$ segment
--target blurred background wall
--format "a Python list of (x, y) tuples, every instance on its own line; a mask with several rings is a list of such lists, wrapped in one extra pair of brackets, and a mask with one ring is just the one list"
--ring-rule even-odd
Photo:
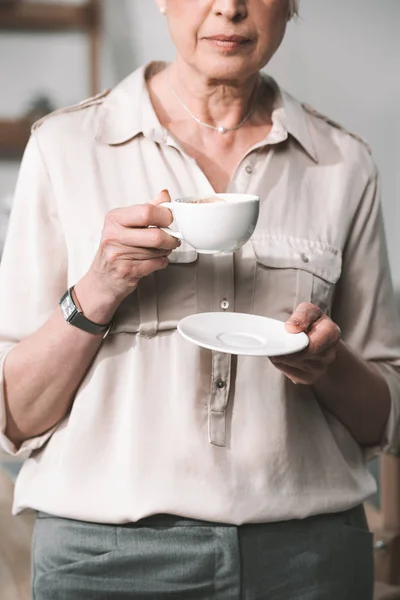
[[(393, 276), (396, 288), (400, 290), (400, 237), (397, 232), (400, 227), (400, 75), (400, 0), (301, 0), (301, 19), (296, 23), (291, 23), (284, 43), (267, 70), (289, 91), (368, 140), (382, 174), (384, 211)], [(0, 32), (0, 117), (17, 117), (24, 113), (33, 97), (44, 94), (49, 96), (56, 107), (76, 102), (88, 96), (87, 40), (82, 33), (61, 33), (53, 34)], [(169, 59), (173, 57), (173, 49), (168, 37), (165, 18), (160, 15), (153, 0), (103, 0), (104, 20), (103, 25), (104, 35), (101, 76), (102, 88), (112, 86), (140, 64), (156, 58)], [(0, 160), (0, 201), (9, 203), (18, 173), (19, 162)]]

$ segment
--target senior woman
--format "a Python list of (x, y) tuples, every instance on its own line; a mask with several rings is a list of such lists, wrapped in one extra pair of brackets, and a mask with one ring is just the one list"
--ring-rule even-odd
[[(35, 125), (22, 165), (1, 271), (0, 299), (2, 374), (1, 444), (8, 452), (28, 456), (16, 485), (14, 512), (37, 510), (33, 549), (33, 592), (35, 600), (167, 599), (369, 600), (372, 596), (372, 549), (361, 503), (374, 491), (374, 482), (365, 467), (366, 456), (380, 447), (399, 444), (397, 427), (400, 397), (400, 341), (381, 225), (378, 174), (365, 144), (282, 91), (274, 81), (260, 73), (279, 46), (296, 6), (286, 0), (157, 0), (166, 18), (178, 54), (172, 65), (152, 64), (137, 71), (113, 90), (51, 116)], [(203, 255), (159, 229), (172, 223), (171, 212), (160, 204), (171, 196), (206, 196), (223, 191), (256, 193), (261, 199), (260, 219), (251, 241), (235, 254)], [(289, 332), (307, 332), (310, 346), (300, 353), (275, 359), (225, 354), (202, 349), (181, 338), (175, 327), (181, 318), (198, 312), (227, 310), (268, 316), (286, 321)]]

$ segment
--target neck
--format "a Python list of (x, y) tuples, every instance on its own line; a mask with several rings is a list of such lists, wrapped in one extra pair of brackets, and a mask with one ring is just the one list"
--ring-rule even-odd
[[(259, 78), (259, 73), (253, 74), (244, 80), (219, 80), (208, 78), (190, 66), (178, 60), (166, 69), (165, 76), (171, 88), (193, 115), (202, 121), (216, 127), (223, 126), (227, 128), (234, 128), (245, 118), (248, 113), (256, 107), (257, 101), (255, 94)], [(182, 112), (182, 107), (177, 102), (175, 110)]]

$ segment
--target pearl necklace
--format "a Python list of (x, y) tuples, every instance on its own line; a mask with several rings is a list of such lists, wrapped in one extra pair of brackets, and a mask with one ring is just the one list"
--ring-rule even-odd
[[(167, 84), (170, 90), (185, 111), (190, 115), (192, 119), (200, 125), (219, 132), (220, 134), (224, 134), (230, 131), (234, 131), (238, 129), (245, 123), (246, 123), (253, 113), (256, 106), (251, 106), (250, 110), (246, 114), (242, 120), (235, 126), (229, 128), (221, 125), (217, 126), (212, 125), (201, 120), (193, 113), (183, 101), (175, 90), (170, 82), (167, 72), (166, 77)], [(252, 95), (254, 99), (254, 93), (258, 85), (256, 85), (254, 89)]]

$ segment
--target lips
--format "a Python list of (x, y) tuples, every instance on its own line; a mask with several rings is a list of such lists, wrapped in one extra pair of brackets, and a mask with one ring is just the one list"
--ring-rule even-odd
[(245, 44), (253, 41), (249, 38), (244, 36), (239, 35), (235, 35), (217, 34), (218, 35), (207, 36), (204, 38), (210, 41), (236, 45), (239, 44)]
[(216, 49), (226, 53), (234, 53), (250, 45), (254, 41), (250, 38), (242, 35), (232, 34), (215, 34), (217, 35), (206, 36), (202, 39), (210, 45)]

